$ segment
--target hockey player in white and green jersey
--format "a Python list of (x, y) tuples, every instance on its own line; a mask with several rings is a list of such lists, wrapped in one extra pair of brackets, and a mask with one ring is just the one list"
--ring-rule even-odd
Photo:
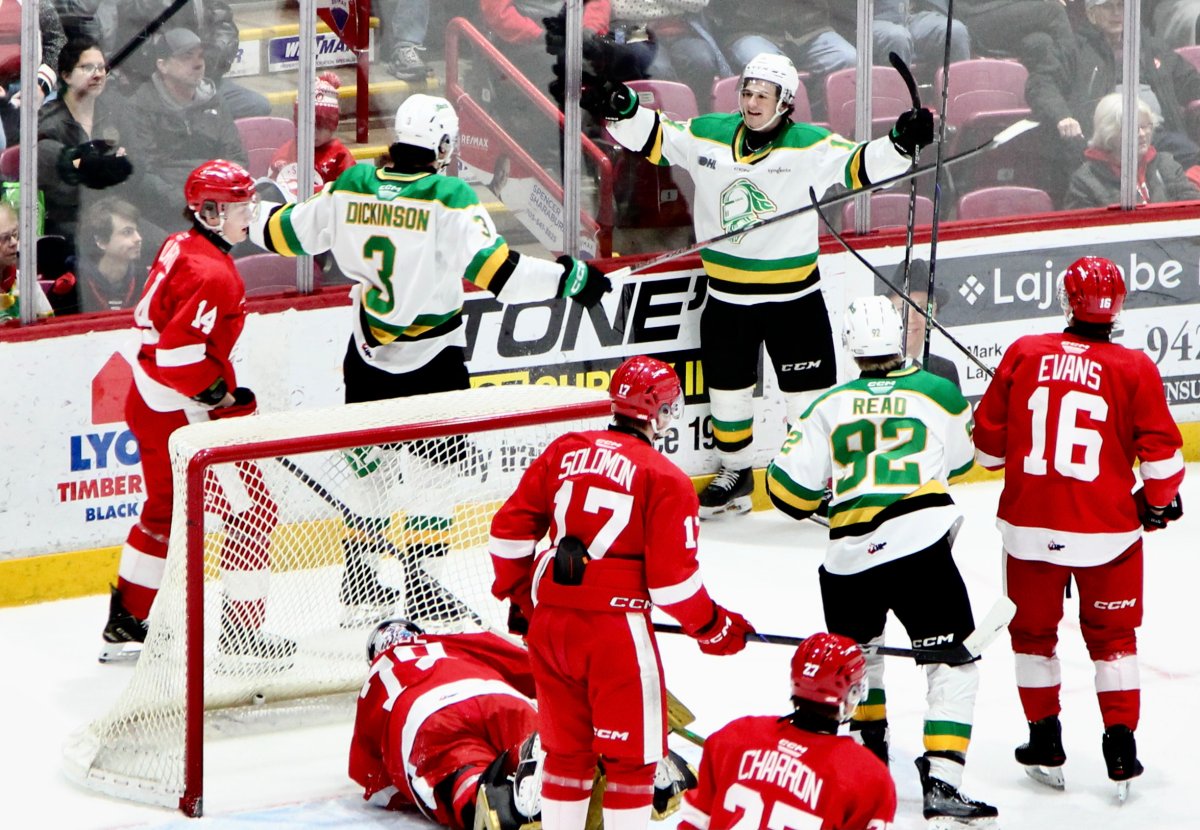
[[(609, 132), (625, 147), (642, 154), (653, 164), (682, 166), (696, 184), (692, 208), (696, 239), (703, 241), (808, 204), (810, 187), (819, 195), (837, 185), (855, 189), (907, 170), (918, 148), (932, 142), (932, 117), (927, 109), (903, 113), (889, 136), (858, 144), (819, 127), (790, 120), (800, 78), (784, 55), (763, 53), (749, 62), (741, 75), (739, 112), (711, 113), (680, 123), (638, 105), (637, 98), (623, 85), (605, 81), (585, 86), (580, 103), (595, 115), (610, 119)], [(708, 300), (701, 317), (701, 351), (721, 472), (701, 495), (701, 518), (750, 509), (753, 407), (759, 349), (765, 344), (787, 404), (789, 422), (795, 419), (814, 398), (836, 381), (833, 337), (819, 285), (817, 216), (812, 212), (707, 246), (700, 254), (708, 279)]]
[[(855, 298), (846, 310), (843, 342), (861, 371), (860, 377), (825, 392), (801, 415), (767, 471), (768, 494), (778, 509), (799, 520), (814, 513), (830, 485), (833, 493), (828, 512), (830, 542), (819, 575), (827, 630), (863, 642), (882, 643), (887, 613), (893, 611), (915, 645), (936, 649), (957, 647), (975, 626), (967, 592), (950, 550), (963, 516), (948, 493), (948, 484), (964, 476), (974, 464), (972, 409), (954, 383), (926, 371), (903, 356), (903, 322), (887, 297)], [(916, 760), (924, 791), (924, 813), (931, 826), (991, 826), (998, 811), (959, 793), (971, 732), (979, 672), (973, 663), (957, 666), (933, 663), (926, 666), (929, 693), (924, 728), (925, 753)], [(888, 763), (888, 736), (882, 657), (868, 656), (869, 693), (851, 719), (851, 733)]]
[[(414, 93), (398, 106), (388, 166), (355, 165), (306, 201), (287, 205), (263, 205), (251, 230), (252, 242), (287, 257), (330, 252), (343, 273), (352, 279), (352, 332), (343, 363), (346, 403), (355, 403), (470, 388), (465, 359), (466, 336), (461, 315), (465, 280), (507, 302), (532, 302), (562, 296), (592, 307), (611, 286), (607, 277), (594, 266), (566, 255), (554, 262), (524, 256), (510, 249), (471, 187), (464, 180), (443, 175), (458, 142), (458, 118), (452, 106), (443, 98)], [(397, 464), (416, 495), (405, 516), (406, 582), (422, 577), (413, 564), (446, 553), (454, 505), (437, 486), (439, 469), (449, 465), (465, 476), (477, 475), (479, 453), (470, 441), (457, 437), (405, 444), (407, 454), (376, 446), (350, 452), (346, 457), (357, 479), (394, 473)], [(352, 525), (342, 541), (346, 562), (340, 597), (348, 612), (343, 623), (354, 624), (399, 611), (400, 591), (380, 584), (374, 570), (380, 551), (377, 538)], [(368, 485), (366, 513), (385, 509)], [(453, 616), (461, 611), (448, 596), (439, 612)], [(386, 525), (386, 516), (362, 517), (375, 528)]]

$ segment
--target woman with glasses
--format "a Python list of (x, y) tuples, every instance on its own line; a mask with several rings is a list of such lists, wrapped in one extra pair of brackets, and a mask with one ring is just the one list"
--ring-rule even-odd
[(134, 172), (121, 141), (121, 111), (113, 97), (103, 95), (107, 81), (106, 58), (94, 40), (80, 39), (70, 40), (59, 55), (59, 95), (39, 112), (38, 148), (38, 184), (45, 194), (45, 229), (48, 234), (63, 236), (72, 250), (79, 216), (86, 204), (105, 195), (97, 193), (125, 181)]
[[(1121, 93), (1112, 93), (1101, 99), (1096, 108), (1093, 120), (1093, 133), (1084, 154), (1085, 163), (1072, 174), (1064, 204), (1066, 209), (1099, 207), (1116, 204), (1120, 201), (1121, 167), (1121, 119), (1123, 103)], [(1155, 130), (1163, 121), (1144, 101), (1138, 101), (1137, 171), (1137, 204), (1200, 200), (1200, 191), (1171, 154), (1157, 149), (1152, 142)]]

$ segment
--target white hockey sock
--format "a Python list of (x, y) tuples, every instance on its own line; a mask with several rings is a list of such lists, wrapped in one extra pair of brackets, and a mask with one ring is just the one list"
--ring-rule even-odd
[[(589, 801), (588, 797), (577, 801), (560, 801), (543, 797), (541, 808), (542, 826), (543, 830), (584, 830), (588, 813)], [(645, 823), (638, 830), (644, 830)]]
[(651, 804), (643, 807), (621, 809), (603, 808), (603, 824), (604, 830), (645, 830), (650, 821), (651, 813)]

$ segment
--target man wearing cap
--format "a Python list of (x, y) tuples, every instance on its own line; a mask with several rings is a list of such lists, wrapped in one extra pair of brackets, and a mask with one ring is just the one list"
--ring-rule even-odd
[(193, 31), (175, 27), (167, 31), (160, 40), (154, 75), (136, 91), (132, 99), (127, 145), (130, 155), (143, 160), (139, 176), (131, 184), (130, 198), (142, 209), (144, 215), (154, 217), (166, 232), (182, 229), (183, 185), (189, 173), (200, 163), (214, 159), (226, 159), (245, 165), (247, 160), (233, 118), (218, 96), (214, 84), (205, 77), (205, 61), (202, 41)]

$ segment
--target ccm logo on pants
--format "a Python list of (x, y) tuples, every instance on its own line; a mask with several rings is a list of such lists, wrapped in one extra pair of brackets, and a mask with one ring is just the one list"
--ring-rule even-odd
[(1134, 598), (1114, 601), (1094, 601), (1094, 608), (1101, 610), (1117, 610), (1135, 607), (1137, 600)]
[(602, 739), (621, 741), (625, 741), (629, 739), (629, 733), (625, 731), (621, 731), (602, 728), (594, 728), (595, 736)]

